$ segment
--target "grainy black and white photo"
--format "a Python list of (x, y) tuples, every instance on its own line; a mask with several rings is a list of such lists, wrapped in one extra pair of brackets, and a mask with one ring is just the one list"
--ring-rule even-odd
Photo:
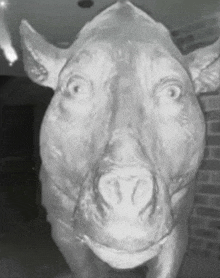
[(103, 0), (0, 0), (0, 96), (1, 106), (0, 255), (0, 278), (220, 278), (220, 0), (129, 0)]

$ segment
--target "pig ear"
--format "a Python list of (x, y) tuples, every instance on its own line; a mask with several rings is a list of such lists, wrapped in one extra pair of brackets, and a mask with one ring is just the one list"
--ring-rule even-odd
[(189, 54), (185, 56), (192, 79), (194, 83), (196, 93), (208, 92), (213, 91), (220, 87), (220, 38), (216, 42), (209, 46), (196, 50)]
[(49, 43), (30, 26), (27, 21), (23, 20), (20, 27), (21, 41), (23, 52), (23, 57), (24, 67), (27, 74), (31, 80), (40, 85), (45, 86), (51, 87), (52, 89), (56, 88), (60, 71), (64, 65), (67, 59), (68, 54), (68, 50), (60, 49), (54, 46)]

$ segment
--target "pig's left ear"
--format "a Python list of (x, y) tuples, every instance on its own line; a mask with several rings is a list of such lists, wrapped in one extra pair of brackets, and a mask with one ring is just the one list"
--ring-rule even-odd
[(200, 93), (205, 92), (213, 91), (220, 87), (220, 38), (216, 42), (209, 46), (202, 48), (196, 50), (189, 54), (185, 56), (186, 62), (194, 84), (196, 94)]

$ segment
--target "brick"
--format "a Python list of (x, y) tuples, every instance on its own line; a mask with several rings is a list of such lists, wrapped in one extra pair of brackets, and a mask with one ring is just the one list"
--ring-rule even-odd
[(220, 171), (213, 171), (211, 175), (211, 181), (212, 183), (216, 183), (220, 184)]
[(211, 177), (210, 171), (199, 170), (196, 177), (196, 181), (200, 183), (205, 183), (209, 182), (209, 181)]
[(220, 218), (220, 210), (208, 207), (199, 207), (195, 209), (197, 210), (196, 211), (198, 215), (210, 217), (216, 218)]
[(220, 147), (212, 147), (209, 149), (210, 157), (211, 158), (216, 159), (220, 159)]
[(201, 98), (202, 105), (205, 111), (209, 111), (218, 110), (220, 109), (220, 97), (217, 93), (217, 95), (209, 95), (204, 98)]
[(191, 216), (189, 220), (189, 225), (191, 226), (195, 225), (196, 226), (205, 226), (207, 221), (206, 219), (201, 217), (195, 216)]
[(205, 244), (204, 243), (203, 239), (194, 237), (189, 237), (189, 239), (188, 243), (191, 248), (197, 247), (201, 247)]
[(204, 151), (204, 154), (203, 159), (207, 159), (209, 156), (210, 150), (209, 152), (209, 147), (206, 147)]
[(209, 184), (211, 185), (205, 184), (207, 185), (201, 185), (199, 192), (204, 193), (212, 194), (216, 194), (220, 195), (220, 185), (215, 185)]
[[(216, 196), (212, 197), (212, 200), (211, 201), (213, 205), (220, 208), (220, 196)], [(219, 218), (220, 216), (220, 211), (219, 213)]]
[(217, 111), (213, 111), (205, 112), (204, 114), (206, 122), (207, 121), (220, 120), (220, 110), (215, 110)]
[[(212, 251), (214, 250), (209, 250), (211, 251), (210, 256), (212, 258), (216, 259), (220, 261), (220, 256), (219, 251), (217, 252)], [(219, 277), (218, 276), (218, 278), (219, 278)]]
[(212, 134), (215, 133), (213, 134), (220, 133), (220, 122), (211, 122), (209, 123), (208, 124), (208, 131), (209, 135), (211, 132)]
[(203, 194), (204, 195), (200, 194), (196, 194), (194, 198), (194, 203), (197, 204), (207, 205), (209, 202), (209, 197)]
[(216, 160), (212, 160), (208, 159), (210, 160), (203, 160), (202, 165), (201, 163), (200, 169), (205, 170), (203, 169), (210, 170), (219, 170), (220, 168), (220, 161)]
[(218, 251), (220, 251), (220, 244), (218, 242), (214, 242), (208, 241), (206, 244), (206, 248), (217, 252)]
[(216, 135), (212, 135), (214, 136), (208, 136), (206, 139), (206, 144), (209, 145), (213, 145), (220, 146), (220, 136)]
[(211, 220), (210, 222), (209, 220), (208, 227), (212, 228), (216, 228), (216, 229), (220, 230), (220, 220)]
[(204, 112), (204, 114), (208, 112), (207, 110), (206, 112), (206, 108), (208, 105), (208, 95), (199, 95), (198, 100), (201, 107)]
[(187, 252), (189, 256), (194, 255), (201, 257), (206, 258), (210, 257), (211, 252), (209, 250), (205, 250), (197, 248), (189, 248), (189, 250)]
[(218, 232), (214, 230), (210, 230), (199, 228), (201, 229), (196, 229), (194, 230), (194, 234), (201, 237), (213, 239), (217, 239), (218, 235)]

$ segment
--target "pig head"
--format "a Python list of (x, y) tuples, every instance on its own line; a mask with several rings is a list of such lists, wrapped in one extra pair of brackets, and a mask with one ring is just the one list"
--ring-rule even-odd
[(98, 267), (87, 263), (87, 253), (89, 248), (99, 258), (114, 268), (120, 269), (133, 268), (148, 261), (148, 278), (176, 278), (187, 243), (187, 220), (192, 206), (194, 186), (192, 182), (203, 155), (205, 131), (204, 119), (195, 94), (214, 90), (220, 86), (220, 40), (211, 45), (183, 56), (172, 41), (167, 29), (128, 1), (124, 1), (113, 5), (98, 15), (82, 29), (73, 45), (67, 49), (60, 49), (50, 44), (43, 38), (24, 20), (21, 25), (21, 31), (25, 69), (30, 78), (36, 83), (54, 88), (54, 95), (42, 122), (40, 141), (42, 164), (41, 178), (43, 203), (48, 213), (48, 220), (52, 226), (52, 235), (71, 268), (80, 278), (105, 276)]

